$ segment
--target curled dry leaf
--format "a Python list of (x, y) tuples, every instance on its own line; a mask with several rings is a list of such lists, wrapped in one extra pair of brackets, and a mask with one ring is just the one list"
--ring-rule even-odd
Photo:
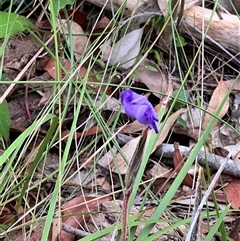
[(189, 108), (188, 112), (183, 113), (181, 116), (181, 117), (186, 123), (188, 129), (200, 128), (199, 127), (202, 119), (202, 115), (200, 110), (198, 109), (200, 108)]
[(84, 32), (81, 26), (73, 21), (69, 20), (66, 20), (62, 19), (62, 20), (58, 22), (59, 27), (61, 27), (60, 31), (64, 34), (67, 40), (69, 46), (70, 44), (71, 46), (71, 42), (69, 34), (68, 25), (69, 24), (72, 35), (72, 39), (74, 52), (75, 58), (78, 60), (84, 52), (89, 45), (90, 43), (89, 39), (85, 36), (84, 37)]
[(127, 34), (122, 38), (111, 48), (111, 42), (107, 41), (101, 48), (102, 53), (101, 58), (104, 61), (108, 61), (110, 55), (109, 66), (121, 64), (119, 65), (123, 69), (127, 69), (133, 66), (135, 59), (139, 53), (140, 51), (140, 45), (143, 32), (144, 28), (142, 28), (133, 31)]
[[(176, 174), (177, 173), (179, 173), (184, 165), (184, 161), (181, 153), (179, 149), (179, 143), (175, 142), (174, 143), (174, 155), (173, 160)], [(193, 185), (193, 180), (191, 176), (187, 173), (183, 181), (183, 184), (189, 187), (192, 187)]]
[[(207, 112), (214, 114), (221, 103), (226, 94), (227, 94), (228, 88), (225, 84), (222, 79), (221, 79), (217, 87), (214, 91), (213, 93), (207, 109)], [(228, 97), (222, 108), (218, 116), (220, 118), (221, 118), (227, 113), (229, 106), (229, 99)], [(203, 124), (203, 128), (206, 128), (212, 117), (210, 114), (206, 113), (204, 117)]]
[(224, 149), (228, 151), (228, 153), (231, 153), (231, 155), (233, 159), (233, 160), (238, 161), (239, 161), (239, 158), (238, 158), (240, 151), (240, 142), (237, 143), (233, 145), (224, 146)]

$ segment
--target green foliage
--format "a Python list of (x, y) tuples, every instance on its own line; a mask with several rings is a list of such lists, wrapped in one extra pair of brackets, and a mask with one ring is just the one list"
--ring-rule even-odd
[(179, 36), (179, 37), (176, 41), (176, 46), (179, 47), (183, 47), (187, 44), (186, 43), (185, 39), (181, 36)]
[(8, 108), (8, 105), (5, 99), (0, 105), (0, 136), (1, 138), (2, 136), (7, 143), (9, 139), (10, 123), (10, 116)]
[(54, 11), (54, 15), (57, 16), (57, 15), (61, 9), (65, 8), (66, 5), (72, 5), (74, 2), (74, 0), (58, 0), (60, 1), (55, 1), (55, 2), (52, 6), (54, 6), (54, 9), (53, 10), (51, 9), (51, 5), (49, 5), (49, 8), (51, 10), (49, 11)]
[(15, 13), (9, 13), (0, 11), (0, 38), (6, 37), (6, 35), (14, 36), (22, 32), (28, 28), (33, 28), (34, 26), (32, 22), (30, 20), (23, 16), (19, 15)]
[[(178, 108), (186, 106), (186, 104), (185, 103), (189, 101), (190, 96), (188, 92), (185, 90), (181, 90), (177, 98), (177, 101), (175, 102), (174, 109), (178, 109)], [(177, 94), (179, 90), (175, 90), (172, 95), (172, 97), (176, 98)]]
[(140, 75), (140, 73), (138, 69), (135, 69), (134, 72), (135, 75), (139, 77)]
[(153, 72), (157, 72), (160, 71), (156, 68), (150, 65), (145, 65), (144, 67), (148, 70)]

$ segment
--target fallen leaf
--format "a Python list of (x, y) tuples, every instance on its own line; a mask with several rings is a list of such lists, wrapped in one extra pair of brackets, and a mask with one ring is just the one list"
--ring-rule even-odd
[[(99, 204), (105, 201), (109, 200), (109, 198), (105, 197), (106, 198), (86, 197), (81, 196), (79, 197), (74, 198), (63, 205), (62, 212), (63, 215), (62, 222), (74, 228), (80, 227), (78, 226), (85, 223), (90, 219), (90, 213), (97, 208)], [(67, 231), (62, 230), (58, 238), (59, 241), (74, 241), (74, 235), (66, 232)]]
[(136, 120), (126, 125), (121, 131), (121, 133), (123, 133), (132, 134), (140, 131), (144, 129), (145, 125), (140, 123), (140, 122)]
[[(239, 92), (240, 90), (240, 79), (239, 79), (234, 86), (232, 92)], [(232, 79), (230, 80), (224, 81), (225, 84), (229, 89), (233, 83), (235, 80), (236, 79)]]
[(11, 224), (17, 220), (16, 212), (15, 207), (14, 208), (11, 204), (7, 204), (3, 207), (0, 207), (0, 224), (3, 225)]
[[(184, 160), (180, 152), (179, 147), (179, 143), (175, 142), (174, 143), (174, 155), (173, 159), (175, 170), (173, 170), (177, 173), (179, 173), (184, 165), (184, 161), (182, 160)], [(193, 185), (193, 180), (191, 176), (187, 173), (185, 177), (184, 178), (182, 183), (187, 186), (190, 187), (194, 186)]]
[[(69, 20), (66, 20), (62, 19), (62, 20), (58, 22), (59, 27), (61, 27), (60, 31), (63, 33), (67, 41), (69, 46), (73, 43), (73, 47), (74, 53), (76, 60), (78, 60), (84, 52), (88, 46), (89, 46), (90, 42), (86, 36), (83, 35), (85, 34), (81, 26), (73, 21)], [(72, 41), (70, 39), (68, 25), (70, 26)]]
[(170, 177), (171, 173), (170, 174), (170, 169), (165, 167), (159, 163), (154, 161), (151, 161), (155, 164), (154, 165), (148, 172), (148, 174), (150, 174), (153, 179), (161, 177), (167, 178)]
[(235, 222), (233, 223), (235, 223), (233, 227), (229, 236), (231, 238), (235, 241), (240, 241), (240, 218), (237, 218)]
[(193, 128), (191, 129), (199, 128), (200, 124), (202, 121), (201, 109), (200, 111), (199, 108), (190, 108), (189, 107), (188, 112), (182, 114), (181, 117), (186, 123), (188, 129), (189, 129)]
[[(127, 143), (122, 147), (122, 152), (127, 160), (129, 161), (131, 160), (133, 156), (137, 146), (138, 146), (139, 141), (141, 137), (142, 136), (138, 136), (138, 137), (133, 139)], [(126, 174), (126, 173), (128, 169), (128, 165), (120, 153), (117, 153), (116, 158), (115, 165), (112, 165), (112, 170), (113, 172), (117, 172), (121, 174)]]
[(135, 59), (139, 53), (141, 40), (144, 28), (142, 28), (133, 31), (127, 34), (114, 45), (112, 49), (111, 49), (110, 45), (110, 41), (109, 41), (101, 47), (102, 53), (101, 58), (103, 61), (107, 61), (110, 55), (109, 66), (121, 64), (119, 65), (123, 69), (127, 69), (133, 66)]
[(96, 25), (94, 30), (101, 29), (105, 29), (110, 22), (110, 21), (106, 16), (102, 18)]
[[(145, 60), (143, 64), (142, 64), (136, 69), (140, 72), (139, 73), (138, 75), (135, 74), (133, 78), (133, 81), (136, 82), (140, 82), (145, 84), (149, 89), (153, 91), (152, 93), (159, 98), (162, 98), (162, 95), (159, 93), (166, 93), (168, 88), (168, 82), (164, 74), (163, 73), (154, 62), (149, 60)], [(148, 67), (153, 67), (153, 69), (152, 69)]]
[[(157, 147), (161, 145), (166, 138), (169, 132), (173, 126), (176, 121), (181, 115), (182, 114), (188, 110), (186, 109), (179, 109), (179, 110), (175, 112), (170, 116), (169, 117), (167, 121), (162, 129), (162, 131), (160, 127), (161, 132), (157, 141), (154, 148), (153, 147), (152, 154), (157, 148)], [(149, 130), (148, 138), (147, 140), (148, 142), (151, 136), (151, 131), (153, 130)], [(160, 126), (162, 126), (163, 123), (162, 122)]]
[(231, 203), (232, 208), (237, 209), (239, 209), (240, 207), (240, 180), (236, 178), (232, 178), (234, 179), (224, 188), (228, 202)]
[[(228, 90), (228, 88), (225, 84), (222, 79), (221, 79), (218, 85), (214, 91), (213, 93), (207, 109), (207, 112), (214, 114), (221, 103), (226, 94)], [(229, 106), (229, 97), (224, 104), (218, 116), (220, 118), (221, 118), (225, 115), (228, 110)], [(212, 117), (213, 116), (207, 113), (206, 113), (204, 117), (203, 124), (203, 128), (205, 129), (209, 123)]]
[(66, 19), (70, 17), (70, 19), (77, 23), (78, 24), (84, 29), (86, 29), (88, 20), (87, 21), (86, 15), (82, 12), (78, 10), (69, 9), (68, 11), (67, 9), (67, 13), (65, 16), (65, 11), (63, 10), (60, 11), (59, 14), (61, 18), (62, 19)]

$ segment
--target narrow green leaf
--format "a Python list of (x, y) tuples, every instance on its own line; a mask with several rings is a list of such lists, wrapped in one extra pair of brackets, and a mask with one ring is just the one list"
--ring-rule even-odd
[(55, 0), (55, 3), (53, 5), (54, 9), (51, 9), (51, 5), (49, 5), (49, 9), (50, 11), (54, 11), (54, 15), (57, 16), (60, 10), (64, 8), (66, 5), (72, 5), (74, 2), (74, 0), (59, 0), (57, 1)]
[(8, 142), (9, 138), (10, 126), (10, 116), (8, 108), (8, 105), (5, 99), (0, 105), (0, 136), (3, 137), (6, 142)]
[(176, 46), (179, 47), (183, 47), (187, 44), (186, 43), (185, 39), (181, 36), (180, 35), (178, 39), (176, 39)]
[(145, 68), (146, 69), (153, 72), (159, 72), (159, 70), (153, 66), (151, 65), (146, 65), (144, 66)]
[[(172, 95), (172, 97), (176, 98), (177, 97), (177, 101), (176, 102), (174, 108), (177, 109), (180, 107), (183, 107), (187, 105), (184, 103), (189, 102), (190, 94), (185, 90), (181, 90), (179, 94), (178, 93), (178, 92), (180, 90), (175, 90)], [(179, 95), (177, 96), (177, 95), (177, 94)]]
[(32, 22), (30, 20), (23, 16), (19, 15), (15, 13), (9, 13), (0, 11), (0, 38), (2, 38), (9, 34), (11, 36), (17, 35), (18, 34), (22, 32), (28, 28), (33, 28), (34, 26)]

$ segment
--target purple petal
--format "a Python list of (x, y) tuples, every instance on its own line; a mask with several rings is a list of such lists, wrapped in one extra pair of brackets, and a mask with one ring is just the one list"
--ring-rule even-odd
[(121, 101), (126, 114), (131, 117), (136, 119), (141, 123), (146, 125), (153, 129), (157, 134), (158, 132), (156, 122), (158, 122), (158, 117), (152, 105), (147, 99), (146, 97), (138, 94), (134, 92), (130, 89), (126, 89), (121, 95)]

